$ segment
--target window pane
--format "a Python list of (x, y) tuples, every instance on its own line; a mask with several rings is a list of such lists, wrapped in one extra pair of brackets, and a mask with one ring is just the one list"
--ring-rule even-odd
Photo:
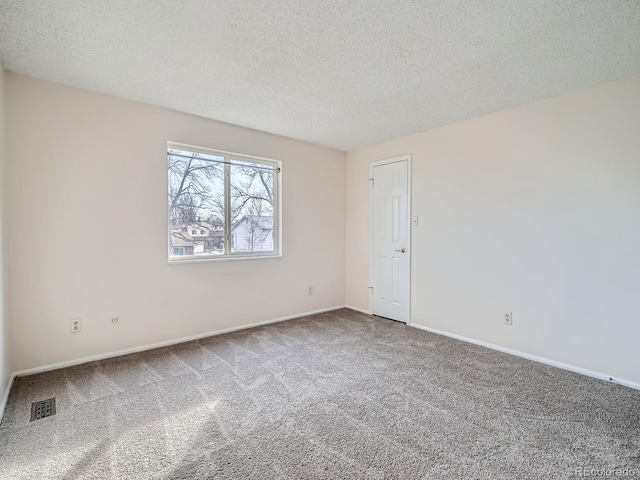
[(231, 159), (230, 172), (230, 192), (232, 241), (231, 252), (274, 252), (274, 246), (274, 168), (267, 165), (247, 163)]
[(209, 256), (224, 254), (224, 163), (226, 159), (221, 156), (168, 149), (169, 221), (169, 256)]

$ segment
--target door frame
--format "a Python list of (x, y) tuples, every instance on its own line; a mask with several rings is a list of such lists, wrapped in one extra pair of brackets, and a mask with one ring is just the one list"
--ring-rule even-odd
[(408, 244), (409, 264), (408, 281), (409, 279), (408, 306), (408, 319), (405, 325), (411, 325), (411, 283), (412, 228), (412, 154), (408, 153), (403, 155), (381, 160), (370, 162), (369, 175), (369, 200), (370, 204), (369, 215), (369, 312), (373, 315), (373, 272), (374, 254), (373, 250), (374, 212), (374, 201), (373, 197), (374, 181), (374, 168), (378, 166), (406, 161), (407, 165), (407, 200), (408, 204), (407, 213), (407, 232)]

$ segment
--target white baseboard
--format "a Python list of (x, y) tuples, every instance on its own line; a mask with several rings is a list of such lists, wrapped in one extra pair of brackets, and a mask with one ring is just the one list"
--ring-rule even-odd
[(349, 305), (345, 305), (344, 308), (350, 309), (358, 312), (370, 315), (371, 313), (370, 311), (353, 306)]
[(0, 404), (0, 421), (2, 420), (8, 401), (9, 395), (15, 379), (17, 374), (13, 373), (9, 376), (9, 380), (1, 401)]
[(155, 349), (200, 339), (208, 337), (252, 328), (298, 318), (327, 312), (345, 308), (344, 305), (332, 307), (296, 314), (264, 321), (208, 332), (201, 334), (164, 341), (146, 345), (79, 358), (18, 371), (12, 373), (0, 405), (0, 419), (1, 421), (7, 403), (10, 390), (16, 377), (30, 375), (95, 361), (106, 359), (129, 354)]
[(416, 324), (412, 324), (409, 326), (419, 329), (445, 336), (505, 353), (548, 365), (588, 376), (609, 382), (618, 384), (635, 389), (640, 390), (640, 383), (614, 377), (604, 374), (561, 362), (530, 354), (478, 340)]

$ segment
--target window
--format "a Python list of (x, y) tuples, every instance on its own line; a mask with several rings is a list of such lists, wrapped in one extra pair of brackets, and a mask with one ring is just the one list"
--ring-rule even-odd
[(169, 143), (167, 148), (168, 164), (168, 209), (169, 227), (168, 232), (169, 260), (196, 260), (230, 258), (276, 256), (280, 255), (280, 230), (279, 215), (280, 193), (280, 162), (271, 160), (173, 143)]

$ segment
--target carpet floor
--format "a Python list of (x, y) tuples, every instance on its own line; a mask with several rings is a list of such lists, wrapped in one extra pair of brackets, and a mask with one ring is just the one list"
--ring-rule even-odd
[[(0, 429), (0, 479), (308, 479), (456, 479), (575, 478), (598, 469), (626, 469), (640, 479), (640, 392), (405, 326), (398, 323), (345, 309), (16, 379)], [(57, 414), (30, 423), (31, 403), (55, 396)]]

